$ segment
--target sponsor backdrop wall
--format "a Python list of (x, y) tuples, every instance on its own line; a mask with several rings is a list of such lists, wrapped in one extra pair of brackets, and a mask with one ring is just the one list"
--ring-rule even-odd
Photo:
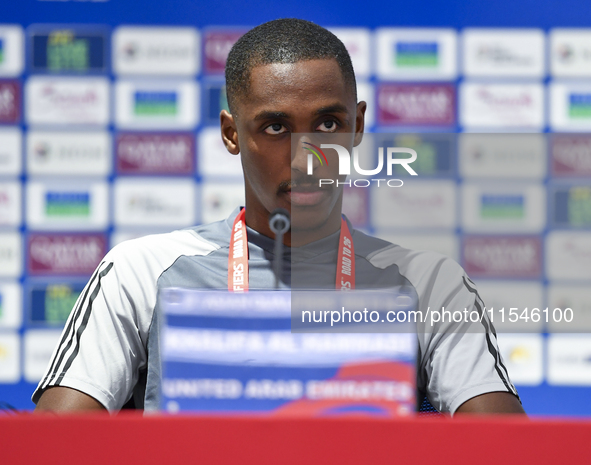
[[(434, 249), (457, 259), (480, 286), (485, 303), (497, 307), (576, 307), (579, 316), (591, 312), (591, 111), (591, 29), (576, 29), (591, 24), (591, 14), (583, 1), (563, 1), (557, 6), (535, 2), (426, 2), (419, 7), (404, 1), (364, 7), (354, 2), (324, 4), (305, 2), (278, 10), (264, 2), (201, 3), (189, 0), (163, 3), (154, 0), (60, 1), (23, 0), (2, 5), (0, 23), (0, 400), (21, 408), (31, 408), (30, 394), (42, 374), (68, 314), (89, 275), (110, 247), (132, 237), (221, 219), (243, 199), (239, 159), (224, 152), (217, 127), (219, 110), (226, 107), (223, 71), (228, 48), (249, 27), (280, 16), (301, 16), (332, 28), (350, 50), (357, 75), (359, 96), (368, 102), (368, 130), (393, 133), (399, 145), (417, 147), (419, 177), (403, 189), (348, 193), (355, 226), (409, 247)], [(538, 334), (500, 334), (501, 348), (529, 413), (591, 415), (591, 338), (584, 334), (548, 334), (552, 328), (541, 327)]]

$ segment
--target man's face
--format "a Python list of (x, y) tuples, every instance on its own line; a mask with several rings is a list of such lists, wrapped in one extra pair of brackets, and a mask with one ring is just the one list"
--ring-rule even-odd
[[(250, 86), (247, 95), (241, 95), (236, 99), (234, 116), (222, 113), (222, 133), (229, 151), (241, 154), (246, 190), (247, 224), (265, 234), (268, 214), (278, 207), (286, 208), (292, 214), (292, 231), (334, 229), (331, 224), (340, 221), (342, 190), (331, 186), (319, 188), (318, 178), (336, 178), (333, 172), (327, 173), (327, 167), (314, 169), (314, 176), (307, 175), (307, 153), (302, 149), (292, 150), (292, 133), (342, 133), (344, 138), (342, 145), (350, 148), (361, 140), (365, 102), (356, 103), (353, 91), (345, 82), (335, 59), (318, 59), (289, 64), (272, 64), (255, 67), (251, 72)], [(336, 153), (329, 155), (331, 151), (327, 151), (328, 165), (334, 167), (338, 166)]]

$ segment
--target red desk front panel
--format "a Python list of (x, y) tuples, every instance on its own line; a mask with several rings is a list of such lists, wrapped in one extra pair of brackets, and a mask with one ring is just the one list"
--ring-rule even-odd
[(311, 464), (430, 463), (437, 464), (579, 464), (591, 463), (591, 421), (531, 420), (519, 418), (496, 418), (379, 420), (358, 418), (323, 419), (167, 416), (142, 417), (135, 414), (122, 414), (115, 417), (100, 414), (62, 417), (26, 415), (18, 417), (0, 417), (0, 464), (58, 464), (82, 463), (86, 465), (111, 463), (170, 464), (174, 463)]

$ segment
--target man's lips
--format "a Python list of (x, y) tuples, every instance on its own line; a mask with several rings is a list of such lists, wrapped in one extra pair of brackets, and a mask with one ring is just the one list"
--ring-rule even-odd
[(290, 199), (292, 205), (299, 206), (311, 206), (316, 205), (322, 202), (328, 196), (328, 192), (323, 190), (315, 190), (317, 191), (303, 192), (290, 191), (287, 193)]
[(328, 186), (321, 188), (317, 185), (309, 184), (293, 184), (284, 191), (289, 198), (292, 205), (301, 206), (311, 206), (319, 204), (326, 198), (330, 196), (330, 186)]

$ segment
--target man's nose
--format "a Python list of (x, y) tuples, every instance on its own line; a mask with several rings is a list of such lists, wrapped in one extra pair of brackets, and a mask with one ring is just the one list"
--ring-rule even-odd
[(319, 164), (319, 162), (306, 147), (312, 142), (308, 136), (303, 136), (298, 138), (292, 144), (291, 165), (291, 169), (303, 173), (308, 174), (308, 160), (312, 159), (312, 168), (315, 169)]

